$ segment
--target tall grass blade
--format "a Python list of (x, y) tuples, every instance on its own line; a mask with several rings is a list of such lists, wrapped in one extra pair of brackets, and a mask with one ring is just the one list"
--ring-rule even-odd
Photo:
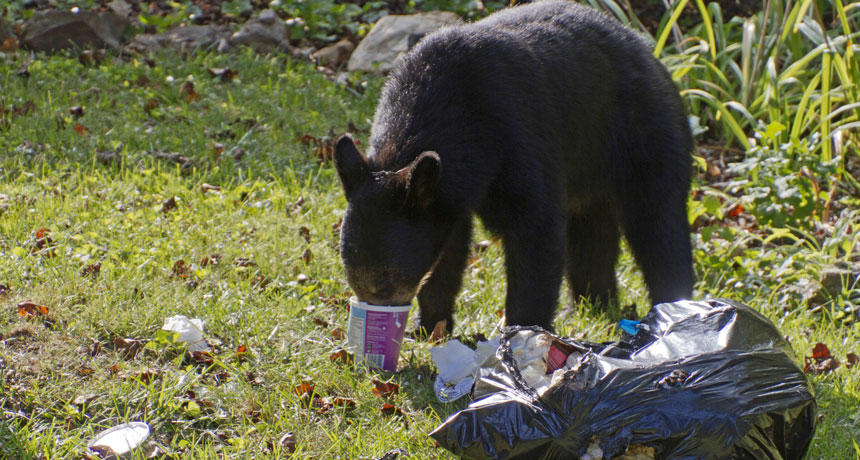
[(807, 86), (797, 107), (790, 134), (790, 140), (793, 142), (799, 142), (800, 134), (806, 121), (807, 113), (807, 106), (812, 95), (817, 89), (821, 79), (822, 73), (817, 73)]
[(744, 23), (742, 35), (741, 56), (742, 60), (741, 101), (745, 106), (749, 103), (749, 99), (752, 86), (751, 75), (752, 51), (752, 44), (755, 34), (756, 26), (754, 18), (747, 18)]
[[(798, 29), (812, 2), (812, 0), (805, 0), (800, 4), (798, 6), (798, 10), (796, 15), (794, 15), (794, 25), (792, 29), (793, 33), (797, 33)], [(784, 35), (786, 33), (784, 30)]]
[(661, 26), (661, 30), (658, 31), (658, 39), (654, 51), (655, 58), (660, 56), (673, 27), (682, 13), (684, 8), (688, 2), (688, 0), (680, 0), (675, 6), (671, 16), (667, 22)]
[(689, 89), (681, 92), (682, 96), (691, 96), (699, 99), (707, 103), (719, 112), (722, 118), (723, 123), (727, 125), (739, 142), (743, 145), (744, 149), (749, 150), (751, 146), (746, 134), (741, 127), (727, 106), (719, 101), (712, 95), (704, 91), (696, 89)]
[(713, 24), (704, 1), (705, 0), (695, 0), (700, 13), (707, 36), (712, 61), (716, 59), (716, 42)]
[(822, 143), (822, 161), (829, 162), (832, 158), (830, 135), (830, 121), (827, 117), (830, 111), (830, 93), (831, 81), (832, 59), (832, 52), (828, 48), (822, 56), (822, 79), (821, 83), (822, 89), (822, 95), (820, 112), (822, 121), (820, 126)]

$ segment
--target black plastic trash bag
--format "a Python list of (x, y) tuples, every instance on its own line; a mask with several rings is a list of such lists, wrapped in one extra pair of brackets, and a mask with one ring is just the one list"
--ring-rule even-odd
[(505, 328), (497, 354), (480, 369), (473, 391), (474, 401), (465, 409), (456, 413), (431, 433), (441, 446), (466, 459), (580, 459), (590, 447), (598, 445), (606, 460), (621, 455), (631, 446), (652, 448), (655, 459), (803, 459), (816, 425), (816, 405), (811, 385), (800, 368), (794, 363), (789, 345), (770, 321), (746, 305), (726, 300), (704, 302), (688, 301), (656, 305), (638, 325), (636, 334), (618, 342), (596, 344), (552, 337), (556, 347), (583, 353), (576, 368), (563, 373), (563, 379), (539, 396), (523, 379), (510, 350), (511, 337), (523, 330), (543, 331), (539, 328)]

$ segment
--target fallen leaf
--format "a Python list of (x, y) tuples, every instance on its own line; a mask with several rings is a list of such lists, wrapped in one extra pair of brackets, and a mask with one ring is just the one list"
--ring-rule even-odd
[(442, 320), (437, 322), (429, 338), (429, 343), (437, 343), (442, 341), (447, 335), (447, 320)]
[(172, 196), (163, 202), (162, 205), (161, 212), (166, 214), (167, 213), (172, 210), (176, 208), (177, 204), (175, 196)]
[(474, 251), (477, 253), (482, 253), (486, 251), (492, 244), (492, 241), (488, 240), (483, 240), (474, 244)]
[(98, 263), (91, 264), (85, 267), (81, 271), (81, 277), (92, 276), (94, 277), (100, 274), (101, 265), (99, 261)]
[(69, 109), (69, 113), (75, 118), (79, 118), (83, 116), (84, 114), (84, 108), (81, 106), (74, 106)]
[(101, 49), (97, 50), (85, 50), (80, 53), (79, 57), (79, 61), (82, 65), (89, 66), (93, 66), (101, 64), (105, 60), (106, 54), (105, 50)]
[(382, 398), (386, 398), (399, 393), (399, 385), (395, 383), (391, 382), (383, 382), (373, 378), (372, 382), (375, 388), (372, 390), (373, 394)]
[(128, 359), (133, 359), (143, 347), (143, 343), (139, 340), (120, 337), (115, 337), (112, 341), (113, 349), (122, 352), (123, 356)]
[(190, 270), (190, 266), (186, 265), (184, 260), (180, 259), (175, 262), (172, 269), (172, 276), (179, 277), (177, 278), (185, 279), (189, 276)]
[(408, 455), (407, 451), (401, 448), (397, 448), (387, 452), (381, 457), (377, 460), (397, 460), (400, 455)]
[(816, 361), (820, 361), (832, 357), (828, 347), (824, 343), (819, 342), (814, 345), (812, 354), (812, 358), (816, 360)]
[(95, 399), (96, 399), (97, 395), (93, 394), (85, 394), (83, 395), (79, 395), (72, 400), (72, 404), (78, 406), (82, 406), (88, 404)]
[(189, 352), (190, 358), (195, 362), (203, 364), (210, 364), (214, 362), (214, 360), (210, 352), (203, 350), (199, 350), (197, 351), (193, 351)]
[(389, 403), (385, 403), (383, 407), (379, 410), (383, 415), (390, 416), (394, 415), (397, 416), (402, 416), (403, 414), (402, 410), (398, 407), (394, 406), (394, 405)]
[(150, 115), (153, 110), (158, 107), (159, 103), (157, 99), (153, 98), (149, 98), (144, 104), (143, 107), (144, 112)]
[(189, 81), (184, 81), (179, 88), (179, 94), (182, 99), (189, 103), (194, 101), (199, 98), (199, 94), (195, 92), (193, 82)]
[(318, 317), (313, 317), (312, 320), (313, 324), (314, 324), (323, 328), (327, 328), (330, 326), (329, 325), (328, 321)]
[(31, 318), (37, 316), (46, 316), (50, 313), (48, 307), (41, 305), (35, 303), (31, 301), (26, 301), (21, 303), (17, 304), (17, 310), (19, 315), (26, 318)]
[(346, 337), (346, 333), (340, 328), (333, 328), (331, 332), (332, 337), (336, 339), (340, 340)]
[(295, 452), (297, 447), (297, 443), (296, 438), (293, 432), (287, 432), (282, 436), (278, 442), (278, 446), (283, 450), (291, 453)]
[(262, 275), (258, 274), (253, 277), (251, 283), (253, 286), (259, 289), (263, 289), (270, 283), (269, 279)]
[(239, 73), (234, 70), (229, 68), (209, 68), (208, 71), (213, 77), (221, 78), (219, 79), (223, 82), (229, 82)]
[(222, 256), (219, 254), (213, 254), (209, 256), (205, 256), (202, 260), (201, 258), (200, 266), (205, 267), (209, 265), (217, 266), (219, 263)]
[(804, 373), (821, 374), (830, 372), (836, 369), (840, 366), (840, 362), (834, 357), (832, 357), (830, 350), (825, 344), (819, 342), (814, 345), (811, 358), (807, 357), (805, 359)]
[(305, 226), (301, 226), (299, 229), (299, 236), (301, 237), (309, 244), (310, 240), (311, 233), (309, 228)]
[(838, 368), (840, 364), (838, 360), (834, 358), (827, 358), (821, 361), (815, 361), (807, 359), (804, 368), (805, 373), (820, 375), (821, 374), (828, 373)]
[(234, 264), (240, 267), (249, 267), (256, 266), (256, 263), (252, 260), (248, 258), (237, 258), (234, 260)]
[(302, 208), (305, 203), (305, 200), (303, 196), (299, 196), (297, 200), (293, 204), (290, 210), (291, 214), (297, 212)]
[(306, 264), (310, 263), (311, 262), (313, 258), (313, 254), (310, 248), (306, 248), (303, 252), (301, 256), (302, 261)]
[(246, 381), (247, 381), (252, 384), (255, 385), (259, 386), (264, 384), (265, 383), (263, 379), (254, 373), (250, 371), (246, 373)]
[(352, 408), (356, 407), (356, 403), (355, 399), (351, 398), (343, 397), (335, 397), (331, 399), (331, 404), (337, 407), (343, 407)]
[(354, 362), (354, 357), (351, 353), (346, 350), (341, 349), (331, 355), (330, 355), (329, 359), (333, 362), (338, 362), (350, 365)]
[(0, 45), (0, 51), (7, 53), (13, 53), (17, 51), (19, 46), (18, 40), (14, 37), (7, 37)]
[(856, 354), (852, 353), (848, 353), (846, 356), (846, 368), (851, 368), (856, 365), (860, 362), (860, 359)]
[(727, 213), (731, 217), (738, 217), (744, 210), (743, 206), (740, 204), (738, 204)]
[(305, 381), (295, 387), (294, 391), (295, 391), (296, 395), (303, 399), (307, 399), (312, 395), (314, 390), (314, 386), (311, 382)]
[(241, 345), (239, 345), (239, 346), (234, 354), (234, 358), (241, 360), (246, 358), (248, 355), (247, 345), (243, 344)]

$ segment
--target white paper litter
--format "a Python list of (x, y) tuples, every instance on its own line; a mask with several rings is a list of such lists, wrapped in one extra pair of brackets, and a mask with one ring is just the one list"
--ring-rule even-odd
[(99, 453), (117, 458), (121, 458), (126, 456), (143, 443), (150, 433), (150, 428), (146, 423), (140, 422), (133, 422), (116, 426), (101, 432), (88, 444), (88, 448)]
[(171, 317), (165, 318), (165, 322), (162, 329), (171, 332), (179, 333), (178, 341), (188, 343), (188, 351), (204, 351), (210, 349), (203, 336), (203, 321), (198, 318), (190, 319), (183, 315), (177, 315)]
[(430, 353), (439, 371), (434, 386), (437, 398), (442, 402), (448, 402), (453, 401), (469, 393), (471, 389), (477, 370), (498, 348), (500, 344), (500, 337), (498, 336), (487, 341), (478, 342), (476, 351), (471, 349), (455, 339), (448, 341), (445, 345), (431, 348)]

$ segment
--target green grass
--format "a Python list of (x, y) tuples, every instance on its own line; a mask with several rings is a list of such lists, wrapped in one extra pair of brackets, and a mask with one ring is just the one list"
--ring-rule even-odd
[[(298, 448), (290, 458), (375, 458), (400, 447), (416, 458), (452, 458), (425, 434), (466, 403), (441, 404), (431, 395), (434, 370), (425, 342), (406, 342), (397, 374), (359, 372), (328, 357), (346, 344), (334, 331), (347, 329), (344, 302), (349, 294), (337, 253), (336, 227), (346, 205), (330, 162), (322, 162), (300, 136), (328, 137), (355, 127), (364, 146), (381, 79), (353, 74), (347, 87), (328, 81), (309, 64), (279, 58), (232, 55), (158, 56), (154, 66), (113, 57), (97, 67), (84, 67), (73, 56), (35, 57), (27, 79), (15, 74), (25, 54), (0, 59), (0, 102), (4, 113), (0, 133), (0, 282), (11, 288), (0, 300), (0, 458), (80, 458), (95, 432), (121, 423), (142, 420), (152, 425), (153, 439), (175, 458), (286, 458), (277, 443), (285, 432), (294, 432)], [(790, 339), (801, 363), (816, 342), (825, 342), (840, 361), (860, 343), (860, 324), (857, 320), (858, 286), (851, 286), (816, 310), (808, 309), (793, 287), (816, 280), (822, 265), (856, 260), (858, 236), (857, 197), (841, 189), (828, 231), (765, 220), (767, 206), (790, 205), (792, 210), (803, 208), (807, 190), (796, 183), (797, 193), (744, 202), (747, 191), (785, 176), (797, 182), (801, 165), (822, 176), (828, 167), (812, 154), (774, 163), (783, 154), (777, 147), (747, 152), (744, 180), (735, 192), (710, 185), (700, 174), (690, 216), (707, 221), (694, 236), (699, 298), (719, 296), (745, 301), (774, 321)], [(860, 427), (860, 367), (812, 377), (823, 416), (808, 458), (856, 459)], [(455, 336), (491, 335), (505, 300), (502, 249), (492, 245), (467, 272), (459, 300)], [(187, 358), (180, 346), (158, 332), (166, 317), (178, 314), (205, 319), (206, 336), (215, 346), (211, 364)], [(608, 314), (577, 304), (556, 320), (558, 333), (591, 340), (617, 339), (616, 312)], [(637, 302), (639, 315), (646, 311), (646, 291), (627, 251), (617, 267), (624, 303)], [(295, 389), (308, 380), (319, 398), (352, 398), (355, 404), (322, 409)], [(730, 212), (738, 203), (758, 211), (759, 226), (742, 225)], [(47, 317), (22, 318), (16, 305), (29, 299), (50, 309)], [(400, 393), (385, 399), (372, 394), (372, 378), (399, 383)], [(191, 160), (192, 168), (154, 157), (156, 153), (179, 153)], [(207, 71), (228, 66), (239, 73), (224, 83)], [(117, 338), (142, 341), (136, 355), (114, 344)], [(192, 81), (198, 97), (190, 101), (179, 92), (183, 81)], [(379, 411), (387, 401), (402, 409), (403, 416), (386, 416)], [(115, 152), (122, 160), (105, 165), (97, 160), (98, 152)], [(813, 217), (820, 220), (822, 201), (813, 193)], [(38, 249), (39, 230), (47, 228), (50, 241)], [(97, 276), (81, 273), (96, 261), (102, 265)], [(756, 128), (767, 139), (764, 127), (740, 126), (752, 138)], [(176, 208), (163, 213), (164, 201), (175, 196)], [(213, 253), (221, 256), (217, 265), (203, 263)], [(220, 191), (201, 192), (204, 183), (220, 187)], [(84, 108), (78, 119), (68, 111), (76, 105)], [(236, 354), (242, 344), (250, 351), (244, 357)], [(180, 259), (190, 270), (173, 270)], [(719, 131), (721, 119), (708, 125)]]

